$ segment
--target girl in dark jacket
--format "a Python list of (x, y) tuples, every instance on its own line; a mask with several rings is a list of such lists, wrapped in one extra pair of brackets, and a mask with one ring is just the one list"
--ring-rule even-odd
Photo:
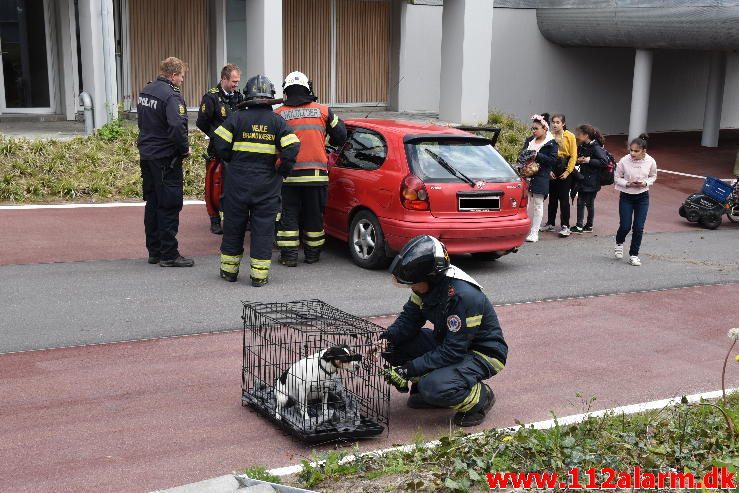
[[(600, 169), (607, 166), (608, 160), (603, 148), (604, 138), (599, 130), (588, 124), (584, 124), (577, 127), (575, 134), (578, 144), (578, 156), (577, 161), (582, 177), (576, 185), (578, 191), (577, 210), (577, 225), (570, 230), (574, 233), (588, 233), (593, 231), (594, 210), (594, 204), (597, 193), (601, 190), (600, 179)], [(588, 208), (587, 221), (583, 224), (585, 208)]]
[(532, 135), (526, 139), (522, 151), (536, 151), (535, 161), (539, 164), (539, 172), (530, 179), (529, 190), (531, 196), (530, 205), (533, 209), (532, 218), (532, 224), (529, 235), (525, 238), (527, 242), (537, 242), (543, 216), (543, 206), (544, 200), (549, 191), (550, 173), (557, 161), (558, 145), (549, 130), (549, 115), (545, 113), (541, 115), (535, 115), (531, 116), (532, 124), (531, 129)]

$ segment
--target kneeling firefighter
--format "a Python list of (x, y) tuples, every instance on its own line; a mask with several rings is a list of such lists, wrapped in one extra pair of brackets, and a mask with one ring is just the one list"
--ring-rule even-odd
[[(411, 239), (396, 257), (391, 265), (390, 270), (396, 282), (411, 288), (412, 292), (397, 320), (380, 336), (373, 350), (381, 350), (385, 340), (388, 349), (380, 354), (390, 365), (383, 372), (386, 380), (402, 392), (410, 392), (408, 406), (415, 409), (449, 407), (457, 411), (453, 419), (455, 424), (463, 427), (480, 425), (495, 402), (495, 397), (491, 388), (483, 381), (500, 372), (506, 363), (508, 348), (493, 306), (476, 281), (460, 269), (451, 265), (445, 246), (437, 239), (426, 234)], [(427, 321), (433, 322), (433, 330), (423, 327)]]
[[(245, 95), (246, 101), (255, 101), (247, 109), (231, 114), (222, 125), (215, 130), (214, 145), (219, 156), (229, 163), (228, 178), (225, 182), (222, 208), (224, 216), (220, 263), (220, 276), (228, 281), (236, 282), (244, 249), (243, 245), (247, 221), (251, 220), (250, 265), (251, 285), (257, 287), (267, 284), (271, 260), (276, 217), (280, 207), (280, 195), (283, 178), (289, 176), (300, 148), (299, 140), (285, 120), (273, 112), (269, 99), (274, 98), (275, 90), (270, 80), (266, 76), (258, 75), (246, 81)], [(277, 168), (277, 157), (281, 162)]]
[(306, 263), (314, 263), (320, 261), (320, 254), (325, 241), (325, 234), (323, 228), (323, 215), (326, 201), (328, 181), (327, 163), (328, 159), (325, 148), (327, 133), (333, 146), (340, 146), (346, 141), (347, 132), (343, 123), (327, 106), (317, 103), (311, 84), (306, 75), (300, 72), (292, 72), (286, 78), (283, 84), (285, 96), (284, 105), (276, 110), (291, 126), (299, 138), (301, 145), (296, 164), (291, 173), (285, 180), (282, 187), (282, 213), (279, 230), (277, 234), (277, 244), (281, 251), (279, 262), (284, 265), (292, 267), (297, 266), (298, 248), (300, 243), (299, 232), (303, 232), (303, 243)]

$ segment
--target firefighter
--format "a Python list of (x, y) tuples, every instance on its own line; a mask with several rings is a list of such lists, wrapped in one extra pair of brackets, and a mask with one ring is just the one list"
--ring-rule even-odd
[(147, 249), (149, 253), (148, 262), (163, 267), (190, 267), (194, 265), (194, 261), (179, 254), (177, 236), (179, 222), (179, 214), (183, 206), (183, 175), (182, 162), (190, 153), (186, 107), (180, 89), (185, 77), (187, 66), (181, 59), (170, 57), (160, 62), (160, 76), (154, 81), (147, 84), (139, 94), (137, 104), (139, 135), (137, 142), (140, 155), (143, 197), (146, 202), (144, 219)]
[(299, 238), (302, 229), (305, 261), (310, 264), (319, 261), (322, 248), (325, 242), (325, 234), (323, 228), (323, 214), (326, 201), (328, 180), (327, 159), (325, 148), (327, 133), (332, 145), (339, 146), (346, 142), (347, 132), (343, 123), (327, 106), (316, 103), (317, 99), (312, 90), (312, 85), (305, 74), (298, 72), (292, 72), (286, 77), (283, 86), (285, 96), (284, 105), (275, 111), (291, 124), (302, 145), (292, 172), (285, 180), (282, 187), (282, 213), (280, 226), (277, 235), (277, 244), (281, 251), (279, 263), (291, 267), (297, 266)]
[[(505, 366), (508, 350), (498, 319), (491, 303), (475, 280), (458, 268), (451, 265), (445, 246), (437, 239), (427, 234), (411, 239), (396, 257), (389, 268), (396, 282), (407, 286), (413, 291), (396, 321), (380, 335), (373, 351), (380, 350), (387, 340), (387, 350), (381, 354), (390, 365), (383, 371), (385, 379), (403, 393), (410, 391), (408, 406), (415, 409), (449, 407), (457, 411), (452, 421), (462, 427), (480, 425), (496, 400), (491, 388), (483, 381), (500, 372)], [(423, 327), (428, 320), (434, 325), (433, 330)]]
[(219, 127), (232, 112), (236, 111), (237, 105), (243, 101), (243, 96), (238, 90), (240, 79), (240, 70), (235, 64), (226, 64), (221, 71), (221, 79), (218, 85), (210, 89), (203, 95), (200, 106), (196, 126), (209, 137), (210, 141), (208, 146), (206, 160), (205, 198), (206, 206), (210, 219), (210, 231), (215, 234), (223, 234), (219, 211), (220, 198), (223, 179), (223, 161), (216, 156), (213, 142), (215, 129)]
[[(230, 282), (236, 282), (244, 249), (243, 245), (247, 221), (251, 220), (250, 265), (251, 286), (259, 287), (267, 284), (271, 259), (276, 217), (280, 206), (280, 192), (283, 179), (289, 175), (293, 167), (300, 148), (299, 140), (285, 120), (273, 112), (269, 99), (274, 98), (274, 86), (266, 76), (258, 75), (246, 81), (245, 99), (257, 103), (245, 110), (231, 114), (222, 125), (215, 130), (214, 145), (218, 156), (228, 162), (228, 173), (223, 196), (224, 231), (221, 245), (220, 276)], [(278, 156), (281, 161), (277, 167)]]

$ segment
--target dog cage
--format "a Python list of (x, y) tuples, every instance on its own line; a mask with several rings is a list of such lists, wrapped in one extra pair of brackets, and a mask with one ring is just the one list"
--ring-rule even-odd
[(242, 405), (247, 405), (288, 432), (306, 442), (316, 443), (372, 437), (380, 434), (389, 427), (389, 410), (390, 388), (381, 375), (382, 363), (370, 355), (370, 349), (382, 327), (342, 311), (319, 300), (305, 300), (283, 303), (243, 302), (243, 338)]

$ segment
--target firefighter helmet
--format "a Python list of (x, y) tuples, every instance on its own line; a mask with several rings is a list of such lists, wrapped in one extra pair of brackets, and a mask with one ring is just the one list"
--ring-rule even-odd
[(403, 247), (390, 266), (389, 270), (399, 283), (407, 285), (425, 281), (432, 281), (442, 275), (450, 266), (449, 256), (446, 247), (435, 237), (428, 235), (421, 235), (413, 238)]
[(298, 71), (294, 71), (288, 74), (283, 83), (283, 89), (292, 86), (302, 86), (312, 92), (312, 86), (311, 82), (305, 74)]
[(273, 83), (265, 75), (258, 74), (247, 81), (244, 92), (245, 98), (246, 100), (261, 99), (272, 99), (275, 95), (275, 91)]

